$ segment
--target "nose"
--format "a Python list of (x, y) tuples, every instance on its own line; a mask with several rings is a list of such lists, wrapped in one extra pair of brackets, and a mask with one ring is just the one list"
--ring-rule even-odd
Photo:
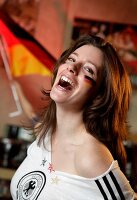
[(67, 69), (69, 72), (74, 74), (75, 75), (79, 74), (78, 73), (78, 65), (76, 63), (72, 63), (68, 65)]

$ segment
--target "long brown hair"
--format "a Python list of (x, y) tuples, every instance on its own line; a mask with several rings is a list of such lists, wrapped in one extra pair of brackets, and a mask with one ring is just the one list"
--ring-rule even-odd
[[(81, 37), (68, 49), (62, 54), (58, 60), (54, 69), (53, 76), (52, 84), (54, 83), (57, 73), (60, 64), (64, 63), (68, 56), (78, 48), (82, 46), (87, 44), (92, 45), (100, 49), (103, 53), (104, 59), (102, 70), (100, 86), (97, 94), (94, 99), (87, 102), (85, 107), (83, 111), (83, 121), (85, 125), (87, 132), (92, 135), (107, 146), (114, 158), (118, 161), (121, 168), (123, 171), (126, 161), (126, 155), (125, 150), (123, 144), (123, 140), (125, 140), (127, 135), (127, 114), (129, 107), (129, 102), (131, 90), (131, 86), (129, 78), (125, 68), (122, 64), (115, 50), (112, 45), (107, 42), (103, 39), (99, 37), (91, 35), (87, 35)], [(54, 101), (50, 99), (50, 102), (47, 108), (44, 112), (40, 125), (36, 129), (37, 133), (39, 136), (39, 144), (45, 139), (46, 133), (50, 130), (53, 134), (56, 128), (56, 106)], [(50, 92), (44, 91), (45, 96), (49, 96)]]

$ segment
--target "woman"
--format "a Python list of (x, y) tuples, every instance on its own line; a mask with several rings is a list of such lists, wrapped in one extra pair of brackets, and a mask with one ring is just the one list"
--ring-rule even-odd
[(131, 88), (129, 79), (125, 69), (121, 63), (113, 47), (102, 39), (96, 36), (87, 35), (80, 38), (67, 50), (62, 54), (57, 63), (53, 75), (53, 82), (51, 92), (45, 91), (45, 96), (50, 96), (51, 100), (49, 105), (44, 114), (40, 124), (36, 126), (35, 130), (38, 138), (29, 147), (27, 157), (16, 172), (11, 183), (11, 191), (13, 199), (17, 199), (62, 200), (79, 200), (124, 199), (128, 200), (135, 199), (135, 194), (121, 170), (125, 170), (126, 156), (123, 143), (127, 133), (126, 123), (126, 119), (129, 103), (129, 99)]

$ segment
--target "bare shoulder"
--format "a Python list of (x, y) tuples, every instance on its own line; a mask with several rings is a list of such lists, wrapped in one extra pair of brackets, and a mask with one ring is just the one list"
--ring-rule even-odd
[(90, 137), (85, 140), (85, 141), (78, 150), (75, 157), (75, 164), (78, 175), (89, 178), (94, 178), (102, 174), (107, 171), (112, 163), (113, 159), (113, 158), (110, 152), (107, 147), (97, 140), (91, 136)]

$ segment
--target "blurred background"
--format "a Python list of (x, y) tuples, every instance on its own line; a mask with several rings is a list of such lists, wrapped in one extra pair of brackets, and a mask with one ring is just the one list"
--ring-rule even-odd
[(137, 151), (137, 66), (137, 0), (121, 0), (119, 1), (111, 0), (38, 0), (0, 0), (0, 153), (0, 199), (11, 199), (9, 189), (10, 180), (15, 171), (26, 155), (26, 151), (30, 143), (34, 140), (33, 133), (24, 129), (24, 125), (29, 123), (33, 125), (48, 102), (43, 100), (41, 89), (50, 89), (51, 85), (50, 81), (52, 76), (52, 71), (55, 63), (60, 54), (64, 50), (76, 39), (81, 35), (87, 33), (91, 33), (102, 37), (112, 43), (121, 58), (122, 62), (126, 66), (130, 76), (133, 90), (131, 100), (130, 109), (128, 115), (128, 121), (130, 125), (128, 139), (124, 144), (127, 152), (128, 159), (125, 173), (135, 191), (137, 192), (137, 159), (136, 155)]

